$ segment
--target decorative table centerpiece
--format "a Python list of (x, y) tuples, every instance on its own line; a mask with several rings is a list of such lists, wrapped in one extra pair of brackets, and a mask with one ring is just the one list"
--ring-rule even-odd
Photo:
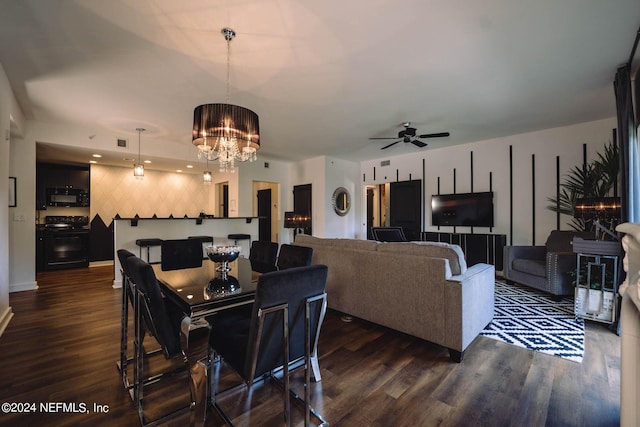
[(209, 258), (212, 262), (219, 264), (216, 268), (217, 273), (217, 277), (211, 279), (206, 289), (215, 295), (226, 295), (236, 293), (241, 290), (237, 278), (228, 274), (231, 269), (228, 264), (237, 259), (241, 251), (241, 247), (236, 245), (211, 245), (206, 247), (206, 251)]

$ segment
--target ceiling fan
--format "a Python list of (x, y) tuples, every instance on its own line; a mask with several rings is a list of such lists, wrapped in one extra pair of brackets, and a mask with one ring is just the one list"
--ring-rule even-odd
[(400, 142), (411, 143), (419, 147), (423, 147), (427, 146), (427, 143), (421, 141), (420, 139), (425, 138), (431, 138), (446, 137), (450, 135), (450, 132), (432, 133), (430, 134), (416, 135), (416, 128), (411, 127), (411, 123), (406, 121), (403, 125), (405, 129), (398, 132), (397, 138), (369, 138), (370, 140), (393, 139), (397, 139), (396, 141), (381, 148), (383, 150), (388, 148)]

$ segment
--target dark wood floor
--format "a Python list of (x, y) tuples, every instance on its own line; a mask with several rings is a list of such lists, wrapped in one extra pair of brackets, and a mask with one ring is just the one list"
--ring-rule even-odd
[[(522, 349), (483, 337), (477, 338), (467, 350), (462, 364), (449, 361), (447, 349), (355, 319), (352, 323), (343, 322), (339, 313), (329, 311), (323, 326), (319, 349), (323, 381), (312, 385), (314, 405), (333, 426), (619, 426), (619, 338), (601, 324), (587, 323), (585, 356), (582, 364)], [(36, 403), (38, 413), (20, 414), (0, 414), (0, 425), (74, 426), (78, 425), (139, 426), (137, 413), (122, 385), (115, 364), (119, 354), (120, 308), (121, 290), (112, 288), (112, 266), (37, 274), (39, 290), (10, 294), (10, 302), (15, 315), (0, 340), (0, 402)], [(250, 397), (253, 410), (249, 414), (245, 409), (250, 394), (243, 390), (220, 401), (222, 405), (241, 425), (281, 425), (281, 391), (270, 382), (255, 387)], [(90, 413), (41, 413), (39, 405), (47, 402), (86, 404)], [(160, 393), (157, 408), (163, 409), (170, 393), (183, 393), (182, 382), (178, 382), (164, 394)], [(221, 425), (218, 417), (212, 414), (207, 425)], [(94, 412), (94, 404), (108, 408), (108, 412)], [(170, 425), (185, 425), (185, 417), (172, 421)], [(295, 413), (294, 420), (298, 426), (302, 414)]]

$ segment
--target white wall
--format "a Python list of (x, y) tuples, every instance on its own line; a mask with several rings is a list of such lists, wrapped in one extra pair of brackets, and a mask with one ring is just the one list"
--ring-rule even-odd
[[(282, 211), (293, 210), (293, 197), (292, 190), (295, 185), (312, 184), (312, 235), (320, 237), (339, 237), (364, 238), (358, 234), (359, 208), (358, 203), (362, 190), (358, 184), (359, 168), (357, 163), (330, 157), (321, 156), (294, 163), (290, 165), (291, 183), (287, 197), (288, 203)], [(338, 216), (333, 210), (332, 203), (332, 194), (337, 187), (344, 187), (349, 191), (351, 196), (352, 206), (348, 214), (343, 217)]]
[(10, 176), (16, 176), (17, 207), (9, 208), (9, 257), (9, 274), (10, 292), (33, 289), (37, 288), (35, 277), (35, 225), (36, 221), (35, 200), (35, 142), (29, 138), (27, 133), (27, 138), (11, 138), (10, 169)]
[(279, 190), (273, 193), (273, 198), (272, 203), (276, 205), (278, 214), (272, 218), (272, 231), (277, 233), (279, 243), (288, 243), (289, 230), (283, 227), (284, 223), (283, 214), (287, 205), (287, 193), (291, 191), (291, 183), (289, 175), (289, 163), (277, 160), (261, 157), (258, 150), (258, 160), (254, 162), (247, 162), (239, 164), (239, 176), (238, 191), (237, 195), (239, 216), (253, 216), (257, 194), (254, 185), (255, 181), (272, 183), (274, 185), (279, 184)]
[[(359, 186), (396, 181), (396, 173), (399, 180), (422, 179), (423, 160), (425, 165), (425, 180), (424, 209), (426, 221), (425, 230), (437, 230), (431, 224), (430, 198), (432, 194), (438, 194), (438, 177), (440, 177), (440, 194), (454, 193), (453, 178), (455, 168), (456, 182), (455, 193), (471, 192), (471, 152), (473, 152), (473, 192), (489, 191), (489, 174), (491, 171), (495, 208), (495, 226), (490, 232), (488, 228), (473, 227), (475, 233), (507, 234), (510, 238), (509, 189), (509, 167), (510, 149), (513, 159), (513, 243), (525, 245), (534, 243), (543, 244), (550, 231), (556, 228), (556, 214), (546, 209), (548, 197), (554, 197), (556, 193), (556, 157), (560, 156), (560, 168), (561, 180), (570, 168), (582, 164), (583, 144), (587, 144), (587, 158), (592, 159), (596, 152), (601, 152), (605, 144), (612, 140), (612, 129), (616, 127), (616, 118), (596, 121), (445, 148), (421, 151), (419, 156), (414, 152), (402, 155), (361, 162), (361, 174), (365, 174), (365, 182)], [(457, 232), (470, 232), (470, 227), (456, 227)], [(566, 224), (568, 217), (561, 220), (561, 229), (570, 229)], [(532, 158), (535, 154), (535, 179), (533, 181)], [(381, 160), (391, 160), (390, 166), (381, 167)], [(533, 206), (532, 190), (535, 184), (535, 210)], [(454, 227), (440, 227), (441, 231), (450, 232)], [(535, 212), (535, 224), (532, 218)], [(365, 219), (365, 211), (361, 218)]]
[[(333, 237), (366, 238), (358, 233), (359, 229), (358, 224), (360, 219), (359, 210), (354, 208), (354, 202), (362, 198), (363, 187), (359, 178), (359, 164), (341, 159), (327, 157), (325, 163), (325, 190), (322, 208), (325, 212), (324, 237)], [(333, 209), (332, 200), (333, 192), (340, 187), (346, 188), (350, 195), (351, 203), (351, 207), (345, 216), (340, 216), (335, 213)]]
[[(0, 177), (9, 178), (12, 170), (10, 162), (11, 156), (11, 146), (10, 142), (12, 135), (21, 135), (24, 130), (24, 119), (23, 114), (14, 96), (2, 64), (0, 64)], [(9, 303), (9, 282), (11, 267), (9, 254), (11, 250), (10, 246), (9, 229), (10, 208), (8, 206), (8, 185), (0, 185), (0, 336), (13, 315)], [(17, 193), (18, 199), (21, 195)]]

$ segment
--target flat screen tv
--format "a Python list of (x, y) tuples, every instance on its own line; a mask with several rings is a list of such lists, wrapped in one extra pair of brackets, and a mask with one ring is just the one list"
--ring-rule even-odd
[(493, 192), (480, 192), (478, 193), (464, 193), (440, 195), (433, 195), (431, 203), (432, 211), (432, 225), (437, 226), (463, 226), (494, 227), (493, 200)]

